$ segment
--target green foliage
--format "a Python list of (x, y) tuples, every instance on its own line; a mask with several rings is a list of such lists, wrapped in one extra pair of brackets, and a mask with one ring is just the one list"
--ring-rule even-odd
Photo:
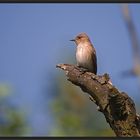
[(12, 91), (10, 86), (6, 84), (1, 84), (0, 87), (0, 136), (23, 136), (21, 135), (27, 134), (27, 133), (29, 129), (27, 126), (27, 122), (25, 120), (25, 116), (24, 116), (25, 114), (21, 111), (20, 111), (18, 107), (14, 105), (10, 102), (10, 98), (11, 94), (9, 93), (13, 93), (10, 91)]
[(106, 121), (103, 115), (98, 110), (97, 112), (97, 108), (94, 103), (89, 100), (88, 95), (88, 94), (81, 91), (79, 87), (76, 87), (70, 83), (65, 80), (58, 78), (58, 82), (59, 88), (57, 91), (56, 97), (53, 99), (50, 105), (54, 119), (54, 124), (55, 124), (52, 130), (50, 131), (49, 135), (52, 136), (115, 136), (114, 133), (109, 126)]

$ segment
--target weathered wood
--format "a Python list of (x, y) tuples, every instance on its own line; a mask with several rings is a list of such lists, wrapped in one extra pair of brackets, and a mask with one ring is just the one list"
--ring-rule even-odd
[(106, 120), (110, 125), (110, 126), (113, 130), (115, 132), (116, 136), (127, 137), (136, 136), (140, 136), (140, 118), (136, 113), (135, 105), (133, 101), (126, 93), (122, 92), (121, 92), (112, 84), (108, 74), (104, 74), (103, 76), (97, 75), (94, 74), (89, 72), (85, 72), (78, 67), (73, 65), (67, 64), (58, 64), (57, 67), (65, 71), (66, 75), (67, 76), (69, 81), (78, 86), (85, 92), (87, 92), (93, 99), (93, 100), (98, 107), (100, 111), (105, 115)]

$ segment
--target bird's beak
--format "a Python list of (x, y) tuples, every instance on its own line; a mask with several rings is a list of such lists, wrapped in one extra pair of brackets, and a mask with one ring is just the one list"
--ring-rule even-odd
[(75, 41), (75, 39), (71, 39), (73, 40), (69, 40), (71, 41)]

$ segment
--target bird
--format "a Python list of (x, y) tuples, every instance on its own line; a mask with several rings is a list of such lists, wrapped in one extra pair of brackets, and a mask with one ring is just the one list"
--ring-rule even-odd
[(86, 70), (95, 74), (97, 74), (97, 60), (96, 51), (93, 45), (90, 40), (90, 39), (87, 34), (83, 32), (83, 33), (78, 34), (75, 38), (70, 40), (70, 41), (74, 41), (76, 45), (76, 56), (77, 66), (81, 68), (86, 69)]

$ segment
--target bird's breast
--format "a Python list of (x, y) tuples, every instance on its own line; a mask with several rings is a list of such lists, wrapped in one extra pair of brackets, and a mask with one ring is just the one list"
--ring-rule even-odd
[[(82, 62), (86, 59), (85, 58), (86, 53), (83, 47), (79, 46), (77, 46), (76, 57), (77, 60)], [(83, 56), (84, 56), (84, 57), (83, 58)]]
[(87, 47), (86, 44), (80, 44), (77, 46), (76, 57), (77, 63), (78, 65), (89, 69), (92, 65), (92, 61), (93, 61), (91, 56), (92, 54), (92, 47), (91, 49), (88, 45)]

